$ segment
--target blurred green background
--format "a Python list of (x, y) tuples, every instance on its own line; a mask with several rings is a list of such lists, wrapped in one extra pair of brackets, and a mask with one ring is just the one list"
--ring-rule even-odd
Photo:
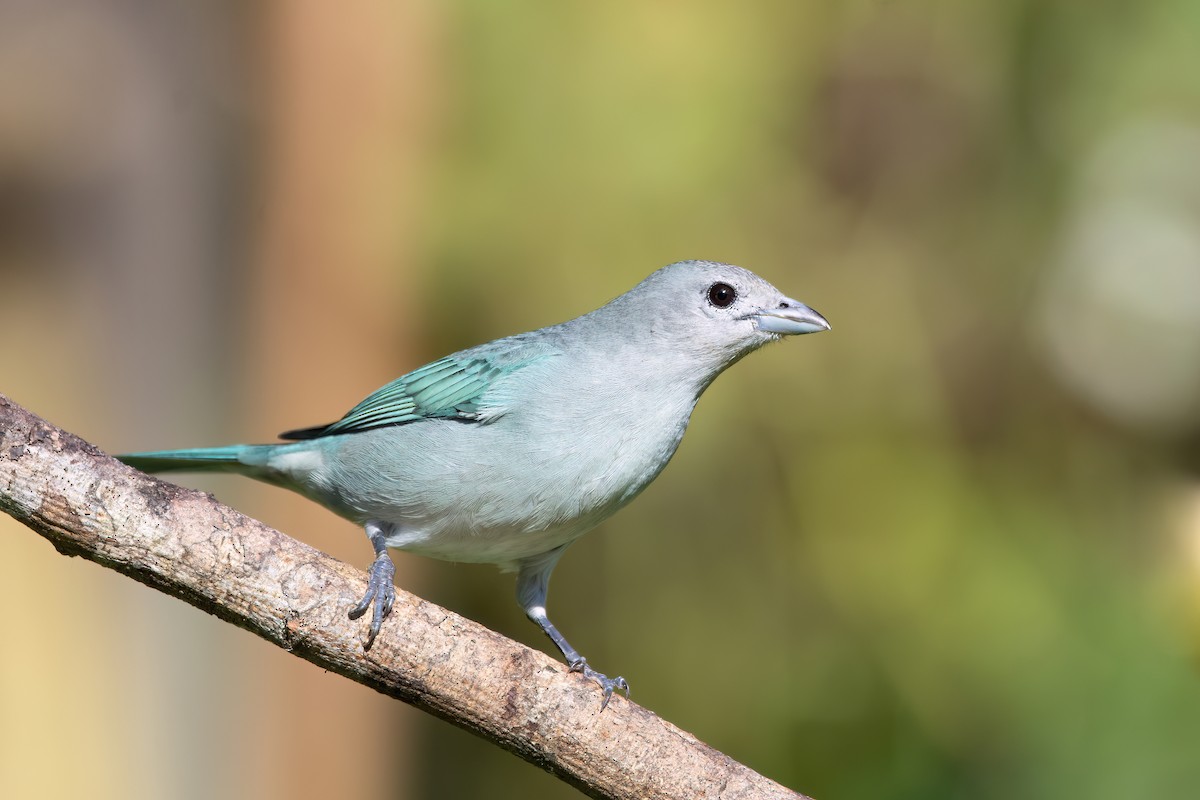
[[(1200, 31), (1200, 4), (1186, 0), (950, 2), (269, 3), (2, 0), (0, 33), (0, 391), (112, 452), (269, 439), (276, 431), (329, 421), (390, 378), (449, 351), (586, 312), (670, 261), (699, 257), (743, 264), (828, 316), (834, 331), (776, 346), (736, 367), (706, 394), (674, 463), (637, 502), (573, 548), (556, 572), (550, 596), (556, 622), (599, 669), (630, 678), (635, 700), (773, 779), (819, 798), (1192, 797), (1200, 780)], [(0, 669), (0, 796), (15, 798), (577, 797), (575, 790), (473, 737), (307, 664), (112, 573), (68, 559), (6, 518), (0, 520), (0, 597), (8, 610)], [(534, 646), (552, 650), (513, 602), (511, 575), (399, 556), (400, 584)], [(187, 480), (299, 538), (365, 567), (371, 555), (360, 530), (297, 498), (242, 480)]]

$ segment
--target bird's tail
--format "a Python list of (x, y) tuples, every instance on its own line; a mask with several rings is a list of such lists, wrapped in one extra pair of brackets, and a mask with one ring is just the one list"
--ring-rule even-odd
[(146, 472), (153, 473), (176, 471), (213, 471), (234, 472), (258, 478), (266, 466), (272, 453), (277, 449), (278, 445), (232, 445), (221, 447), (143, 452), (117, 455), (117, 459), (131, 466)]

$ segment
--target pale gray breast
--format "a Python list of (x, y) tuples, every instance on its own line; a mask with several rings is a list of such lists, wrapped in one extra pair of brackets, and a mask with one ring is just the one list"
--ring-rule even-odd
[(685, 387), (653, 386), (654, 380), (634, 381), (613, 359), (597, 359), (596, 363), (552, 359), (519, 372), (494, 388), (508, 411), (488, 424), (430, 420), (341, 437), (327, 471), (329, 481), (338, 487), (343, 501), (361, 516), (401, 521), (427, 530), (431, 536), (450, 529), (482, 535), (554, 530), (578, 535), (628, 502), (658, 474), (675, 451), (696, 400)]

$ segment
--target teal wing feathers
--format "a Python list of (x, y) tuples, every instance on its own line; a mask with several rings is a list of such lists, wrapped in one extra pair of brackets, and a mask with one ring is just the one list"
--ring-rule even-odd
[(485, 396), (496, 380), (545, 357), (542, 352), (526, 358), (514, 358), (507, 352), (481, 352), (474, 355), (469, 351), (435, 361), (401, 377), (372, 393), (338, 421), (328, 425), (285, 432), (279, 436), (284, 439), (307, 439), (332, 435), (354, 433), (381, 427), (405, 424), (425, 419), (456, 419), (466, 421), (493, 420), (503, 414), (503, 409), (486, 403)]

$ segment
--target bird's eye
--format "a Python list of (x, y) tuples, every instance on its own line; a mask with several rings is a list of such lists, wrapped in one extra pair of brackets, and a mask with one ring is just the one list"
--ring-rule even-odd
[(723, 282), (718, 282), (709, 287), (708, 292), (708, 299), (711, 304), (718, 308), (726, 308), (733, 304), (737, 296), (736, 290), (728, 284)]

